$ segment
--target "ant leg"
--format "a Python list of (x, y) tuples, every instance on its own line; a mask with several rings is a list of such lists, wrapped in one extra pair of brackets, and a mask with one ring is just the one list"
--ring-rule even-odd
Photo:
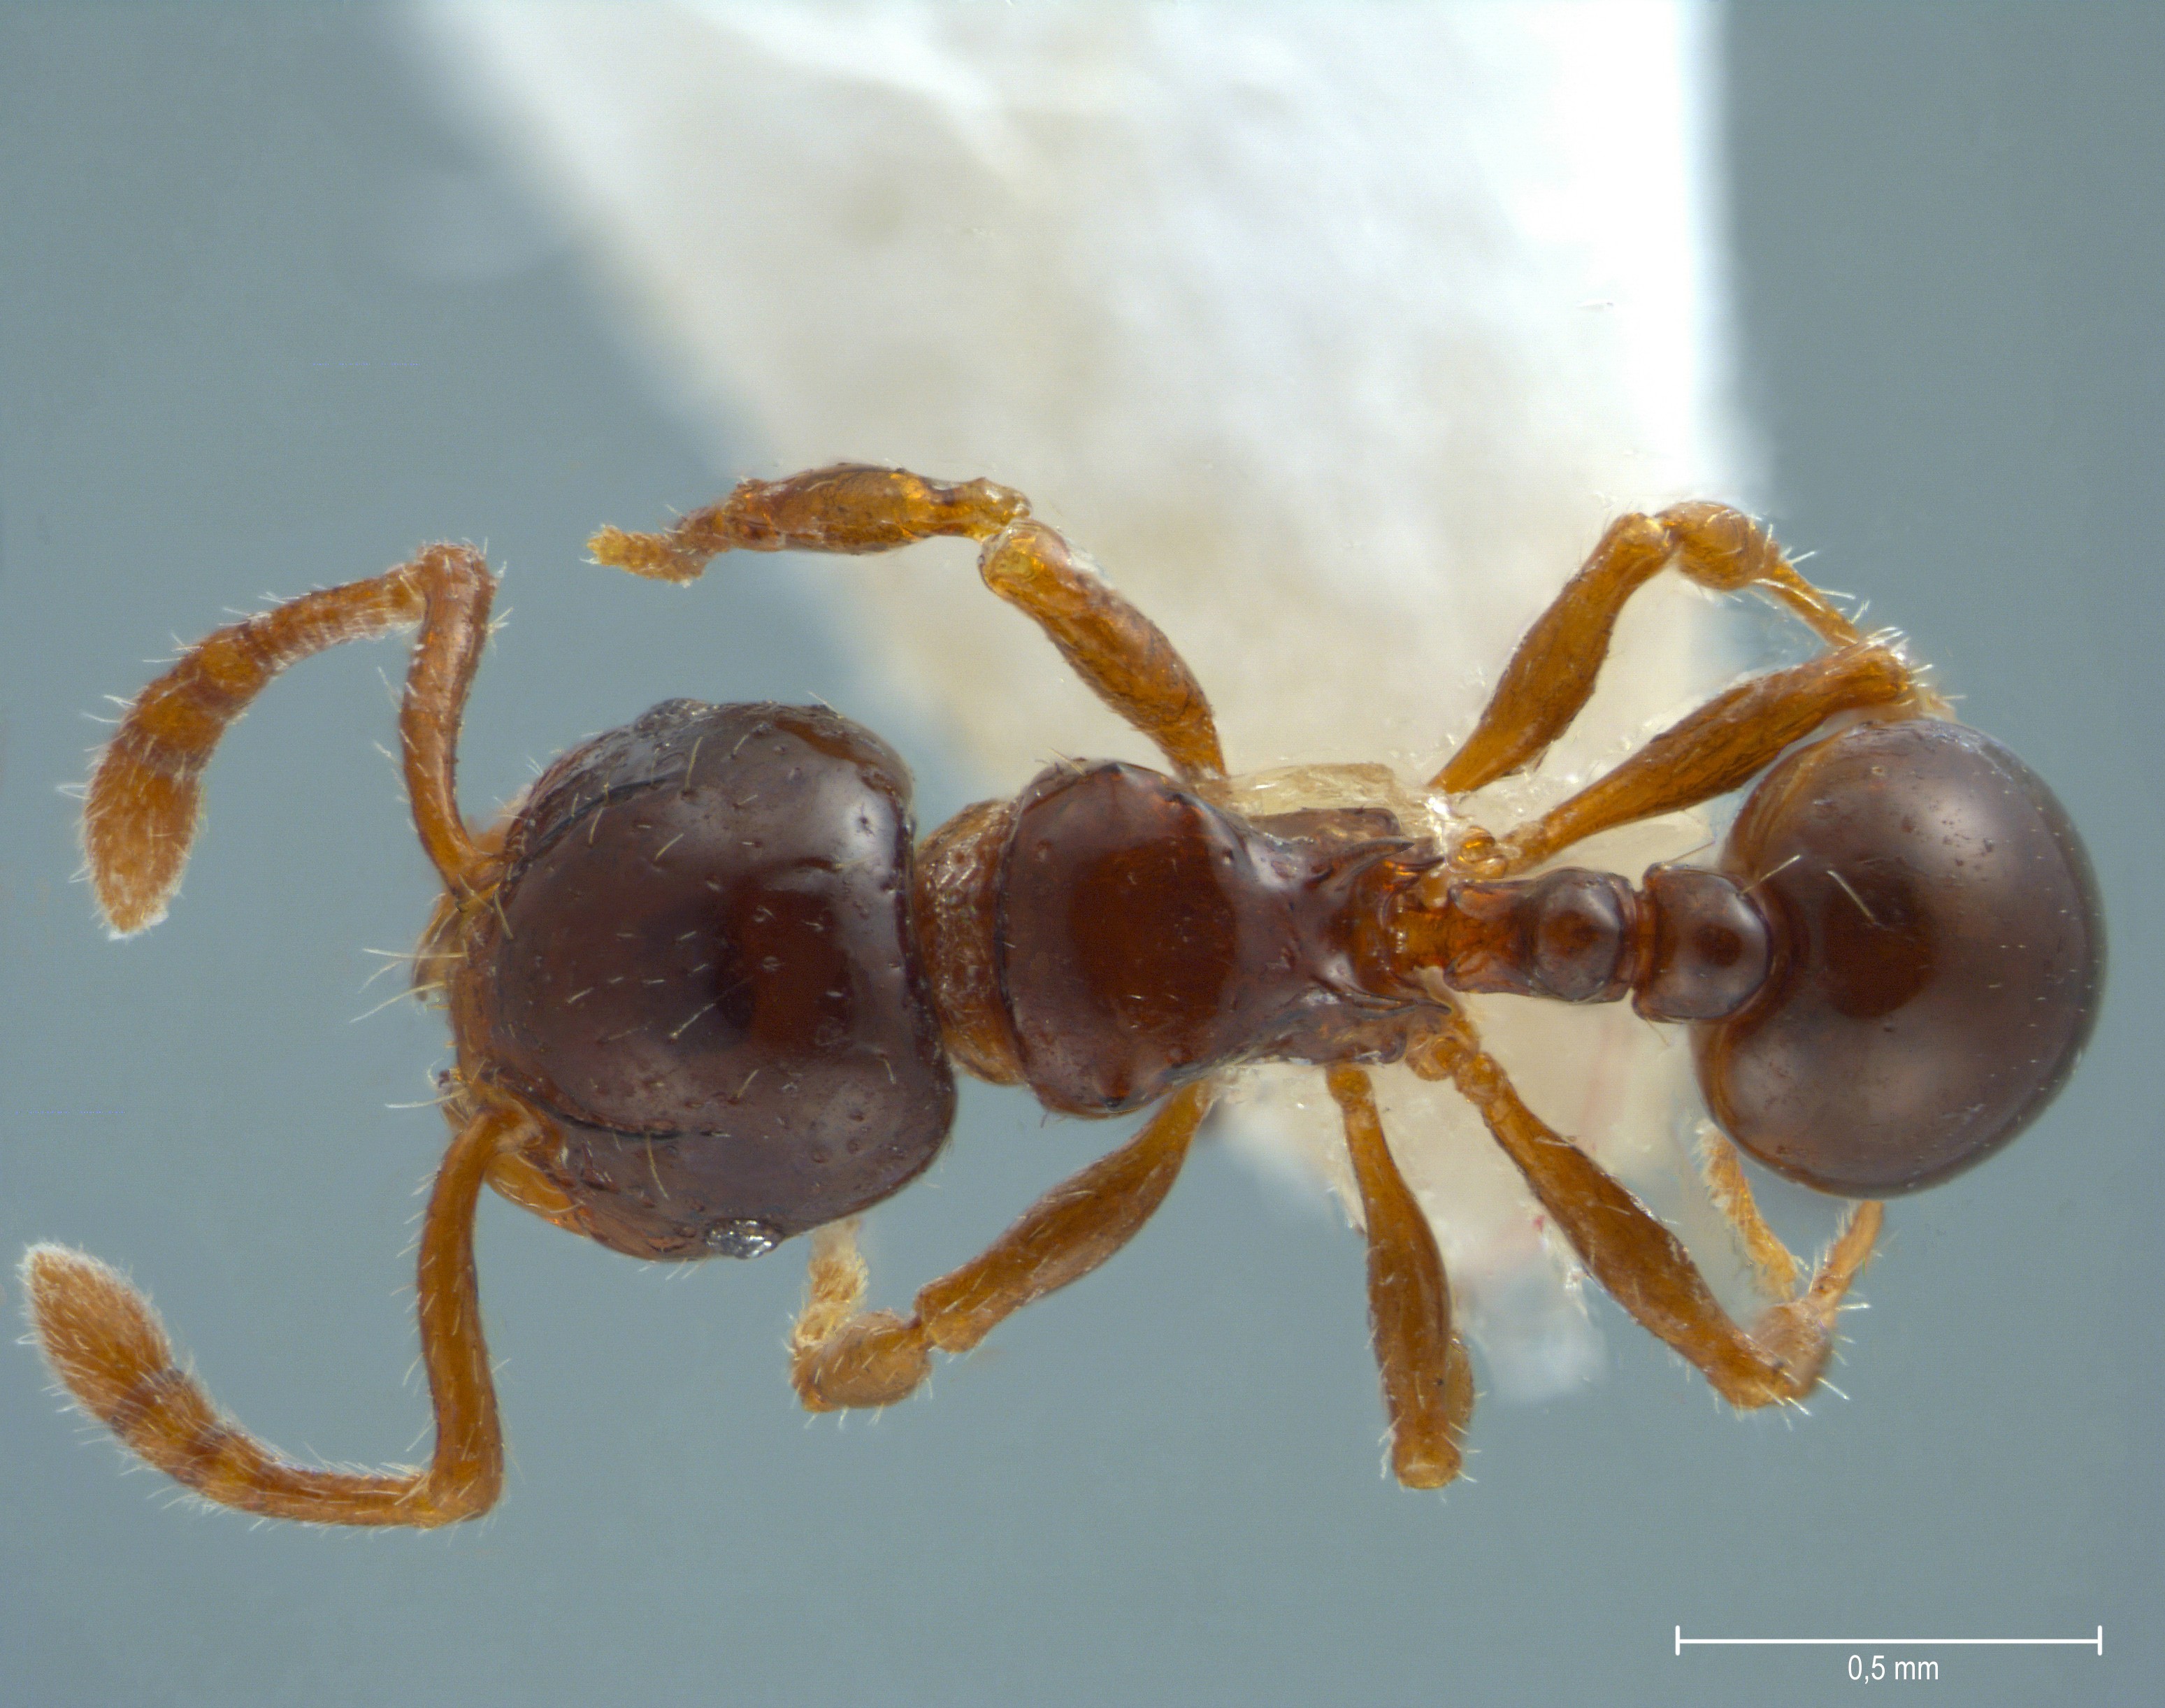
[(180, 881), (201, 817), (200, 778), (224, 732), (285, 667), (336, 644), (421, 624), (401, 714), (406, 779), (424, 848), (455, 893), (470, 891), (478, 858), (453, 797), (456, 732), (487, 629), (494, 583), (481, 555), (464, 547), (436, 545), (382, 576), (305, 595), (217, 631), (190, 648), (129, 706), (112, 741), (99, 755), (87, 792), (82, 828), (89, 870), (99, 904), (116, 936), (131, 935), (161, 920)]
[(1432, 1228), (1399, 1172), (1386, 1141), (1367, 1073), (1359, 1067), (1341, 1064), (1328, 1069), (1328, 1085), (1341, 1109), (1367, 1226), (1371, 1323), (1391, 1426), (1393, 1468), (1399, 1483), (1411, 1488), (1441, 1488), (1457, 1478), (1462, 1468), (1461, 1441), (1476, 1399), (1470, 1366), (1463, 1343), (1452, 1330), (1448, 1283)]
[(1428, 786), (1449, 793), (1467, 793), (1535, 764), (1584, 708), (1608, 652), (1615, 622), (1627, 600), (1661, 570), (1672, 563), (1685, 577), (1711, 591), (1732, 592), (1751, 587), (1786, 605), (1834, 649), (1856, 645), (1862, 638), (1853, 625), (1796, 571), (1769, 534), (1755, 519), (1726, 505), (1702, 502), (1676, 505), (1653, 516), (1630, 514), (1611, 525), (1585, 563), (1523, 637), (1472, 734)]
[(1631, 1316), (1702, 1371), (1718, 1394), (1740, 1408), (1799, 1401), (1815, 1387), (1831, 1350), (1835, 1315), (1847, 1289), (1868, 1260), (1883, 1216), (1878, 1203), (1858, 1205), (1805, 1289), (1763, 1312), (1747, 1332), (1728, 1318), (1677, 1238), (1625, 1189), (1569, 1141), (1555, 1133), (1530, 1111), (1462, 1016), (1453, 1015), (1408, 1052), (1407, 1064), (1425, 1078), (1451, 1081), (1472, 1104), (1591, 1273)]
[(1700, 1171), (1710, 1199), (1728, 1223), (1767, 1296), (1778, 1299), (1791, 1295), (1801, 1281), (1799, 1263), (1760, 1214), (1735, 1144), (1709, 1123), (1703, 1128), (1699, 1143)]
[(730, 551), (800, 551), (851, 555), (883, 552), (936, 536), (988, 540), (1029, 512), (1028, 500), (1020, 493), (984, 480), (953, 483), (930, 481), (904, 470), (845, 462), (772, 482), (746, 479), (725, 499), (688, 514), (665, 532), (637, 534), (607, 525), (589, 538), (588, 549), (598, 563), (683, 585), (698, 578), (712, 557)]
[(1681, 810), (1738, 788), (1829, 717), (1839, 712), (1900, 706), (1914, 699), (1911, 669), (1890, 648), (1866, 640), (1801, 665), (1750, 679), (1710, 700), (1651, 740), (1616, 767), (1548, 812), (1497, 837), (1477, 830), (1464, 838), (1453, 855), (1455, 867), (1483, 878), (1502, 878), (1541, 863), (1576, 842), (1620, 825)]
[(1160, 630), (1114, 589), (1089, 561), (1053, 529), (1027, 519), (1016, 520), (983, 547), (979, 564), (986, 586), (1033, 617), (1078, 676), (1104, 702), (1160, 748), (1184, 782), (1225, 776), (1222, 750), (1208, 699), (1192, 671)]
[(814, 1235), (809, 1300), (792, 1336), (792, 1379), (805, 1409), (816, 1411), (892, 1404), (912, 1392), (927, 1375), (933, 1347), (956, 1355), (972, 1350), (1001, 1321), (1019, 1309), (1095, 1270), (1127, 1243), (1157, 1210), (1177, 1178), (1214, 1090), (1206, 1080), (1168, 1098), (1131, 1142), (1047, 1193), (981, 1256), (919, 1291), (910, 1318), (887, 1311), (856, 1314), (865, 1285), (865, 1268), (854, 1247), (854, 1220), (833, 1225)]
[(902, 470), (845, 463), (774, 482), (744, 481), (726, 500), (690, 514), (664, 533), (632, 533), (605, 527), (588, 541), (596, 561), (651, 577), (684, 584), (698, 577), (713, 556), (730, 550), (799, 550), (846, 554), (882, 552), (938, 535), (981, 540), (980, 570), (988, 588), (1035, 620), (1092, 690), (1162, 751), (1184, 780), (1224, 776), (1223, 755), (1207, 698), (1188, 667), (1164, 635), (1055, 530), (1030, 518), (1028, 501), (1019, 493), (982, 480), (950, 485)]
[(421, 1234), (418, 1284), (420, 1339), (435, 1417), (436, 1447), (427, 1469), (360, 1473), (295, 1464), (220, 1414), (200, 1383), (177, 1364), (162, 1324), (148, 1299), (108, 1266), (84, 1253), (52, 1244), (32, 1247), (22, 1264), (32, 1326), (53, 1369), (79, 1405), (138, 1456), (209, 1501), (255, 1514), (323, 1523), (430, 1527), (477, 1516), (495, 1503), (503, 1483), (503, 1452), (496, 1403), (481, 1323), (471, 1235), (479, 1188), (498, 1148), (517, 1143), (531, 1117), (508, 1100), (483, 1109), (455, 1137), (438, 1175)]
[(868, 1272), (856, 1241), (860, 1218), (852, 1216), (814, 1230), (810, 1237), (807, 1299), (790, 1336), (792, 1380), (806, 1410), (815, 1411), (887, 1405), (914, 1392), (930, 1373), (931, 1342), (919, 1321), (891, 1311), (859, 1312), (868, 1284)]

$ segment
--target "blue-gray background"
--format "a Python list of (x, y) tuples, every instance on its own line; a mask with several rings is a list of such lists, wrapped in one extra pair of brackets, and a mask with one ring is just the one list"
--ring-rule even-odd
[[(1572, 1401), (1483, 1411), (1477, 1477), (1441, 1504), (1379, 1482), (1358, 1243), (1206, 1150), (1147, 1237), (1095, 1281), (1040, 1307), (878, 1424), (804, 1425), (782, 1382), (780, 1338), (800, 1283), (794, 1261), (667, 1273), (624, 1263), (491, 1202), (479, 1244), (514, 1463), (500, 1515), (450, 1537), (352, 1537), (195, 1513), (57, 1412), (30, 1352), (0, 1357), (0, 1700), (29, 1704), (360, 1703), (1821, 1701), (1848, 1691), (1843, 1650), (1672, 1652), (1671, 1635), (2108, 1635), (2107, 1651), (1938, 1651), (1942, 1700), (2133, 1702), (2158, 1700), (2160, 1182), (2157, 517), (2165, 424), (2165, 10), (1740, 6), (1725, 26), (1733, 222), (1750, 400), (1769, 435), (1780, 530), (1916, 639), (1967, 711), (2050, 776), (2091, 840), (2115, 930), (2113, 1000), (2082, 1074), (2036, 1131), (1992, 1167), (1899, 1209), (1834, 1400), (1804, 1422), (1735, 1419), (1604, 1303), (1611, 1376)], [(510, 608), (466, 726), (464, 786), (477, 810), (519, 786), (530, 762), (664, 696), (828, 698), (919, 755), (924, 818), (959, 804), (967, 781), (850, 667), (809, 583), (787, 563), (738, 568), (697, 619), (579, 561), (585, 532), (722, 482), (653, 402), (569, 261), (435, 110), (385, 17), (366, 8), (5, 8), (0, 28), (0, 1247), (60, 1237), (132, 1266), (232, 1409), (275, 1442), (345, 1461), (425, 1451), (425, 1407), (410, 1376), (409, 1223), (445, 1134), (427, 1099), (441, 1022), (359, 986), (418, 926), (430, 888), (385, 758), (397, 648), (349, 648), (298, 672), (222, 750), (207, 841), (171, 920), (117, 947), (92, 929), (61, 783), (80, 778), (102, 693), (133, 693), (150, 658), (261, 596), (376, 572), (435, 536), (486, 541)], [(975, 1094), (946, 1162), (880, 1220), (876, 1257), (890, 1297), (956, 1261), (1107, 1136)], [(475, 219), (502, 222), (484, 266), (447, 239)]]

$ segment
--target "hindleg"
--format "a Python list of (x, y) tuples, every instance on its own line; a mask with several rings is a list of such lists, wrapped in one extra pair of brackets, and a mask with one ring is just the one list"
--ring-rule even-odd
[(1122, 596), (1058, 532), (1031, 519), (1023, 495), (988, 482), (938, 483), (903, 470), (841, 464), (774, 482), (745, 481), (722, 502), (692, 513), (665, 532), (635, 533), (605, 527), (588, 544), (598, 562), (682, 584), (698, 578), (712, 556), (734, 550), (873, 554), (937, 536), (962, 537), (981, 541), (980, 570), (988, 588), (1035, 620), (1082, 680), (1119, 714), (1156, 744), (1184, 779), (1221, 777), (1225, 767), (1209, 702), (1192, 672), (1162, 631)]
[(1741, 1251), (1750, 1262), (1759, 1287), (1767, 1297), (1780, 1300), (1797, 1292), (1802, 1273), (1797, 1259), (1761, 1214), (1735, 1144), (1709, 1122), (1703, 1127), (1699, 1142), (1701, 1174), (1710, 1201), (1727, 1222)]
[(1864, 638), (1820, 590), (1799, 574), (1772, 536), (1753, 519), (1725, 505), (1700, 502), (1674, 506), (1655, 515), (1628, 514), (1611, 525), (1583, 567), (1523, 637), (1474, 730), (1429, 787), (1451, 793), (1469, 792), (1536, 763), (1583, 709), (1605, 661), (1615, 623), (1630, 598), (1666, 566), (1712, 592), (1756, 589), (1794, 612), (1832, 649), (1853, 646)]
[(1616, 827), (1690, 808), (1740, 788), (1830, 717), (1843, 711), (1883, 709), (1906, 716), (1913, 708), (1914, 673), (1900, 656), (1887, 646), (1865, 640), (1791, 668), (1751, 678), (1712, 699), (1649, 741), (1618, 766), (1551, 809), (1497, 836), (1476, 830), (1453, 850), (1453, 867), (1469, 875), (1494, 879), (1530, 869), (1590, 836)]
[(888, 1311), (859, 1313), (867, 1274), (856, 1250), (853, 1220), (836, 1224), (814, 1235), (808, 1301), (792, 1336), (792, 1379), (805, 1407), (815, 1411), (892, 1404), (914, 1390), (927, 1375), (933, 1347), (955, 1355), (973, 1349), (1000, 1322), (1019, 1309), (1093, 1271), (1126, 1244), (1157, 1210), (1177, 1178), (1214, 1092), (1208, 1081), (1179, 1091), (1162, 1104), (1131, 1142), (1047, 1193), (980, 1257), (921, 1289), (909, 1318)]
[(516, 1143), (532, 1118), (509, 1102), (492, 1104), (471, 1118), (453, 1141), (440, 1168), (424, 1222), (417, 1279), (421, 1347), (435, 1416), (435, 1451), (427, 1468), (358, 1472), (296, 1464), (221, 1414), (201, 1384), (177, 1363), (162, 1324), (148, 1299), (108, 1266), (86, 1254), (51, 1244), (31, 1247), (22, 1265), (32, 1327), (55, 1372), (82, 1409), (111, 1430), (125, 1447), (208, 1501), (260, 1515), (324, 1523), (431, 1527), (477, 1516), (495, 1504), (503, 1484), (503, 1452), (497, 1406), (480, 1317), (471, 1236), (478, 1191), (497, 1152)]
[(1878, 1203), (1860, 1204), (1804, 1290), (1762, 1313), (1747, 1332), (1728, 1317), (1675, 1236), (1572, 1141), (1555, 1133), (1530, 1112), (1462, 1016), (1453, 1015), (1408, 1053), (1407, 1064), (1424, 1078), (1450, 1081), (1468, 1099), (1589, 1271), (1629, 1314), (1699, 1369), (1719, 1394), (1740, 1408), (1799, 1401), (1814, 1389), (1832, 1349), (1834, 1318), (1846, 1290), (1868, 1260), (1883, 1216)]

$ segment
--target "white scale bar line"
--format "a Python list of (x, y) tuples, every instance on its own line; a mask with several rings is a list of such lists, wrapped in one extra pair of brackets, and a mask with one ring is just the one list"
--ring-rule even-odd
[(1796, 1638), (1710, 1637), (1685, 1638), (1679, 1626), (1675, 1627), (1675, 1653), (1679, 1657), (1684, 1646), (1833, 1646), (1856, 1648), (1873, 1648), (1903, 1646), (2089, 1646), (2101, 1658), (2103, 1651), (2103, 1628), (2100, 1624), (2094, 1637), (2003, 1637), (1841, 1639), (1828, 1637)]

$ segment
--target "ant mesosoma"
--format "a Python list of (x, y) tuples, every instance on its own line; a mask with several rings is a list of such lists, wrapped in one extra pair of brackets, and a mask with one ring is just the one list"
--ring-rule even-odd
[[(1820, 1379), (1839, 1301), (1872, 1252), (1881, 1207), (1860, 1205), (1808, 1281), (1760, 1216), (1727, 1142), (1710, 1155), (1711, 1185), (1774, 1303), (1746, 1329), (1729, 1318), (1669, 1230), (1519, 1098), (1453, 993), (1631, 1001), (1648, 1020), (1688, 1024), (1709, 1109), (1730, 1141), (1782, 1175), (1868, 1201), (1938, 1182), (2001, 1147), (2054, 1095), (2086, 1038), (2102, 983), (2102, 925), (2085, 856), (2059, 804), (2020, 760), (1945, 711), (1892, 644), (1860, 634), (1746, 516), (1709, 503), (1621, 519), (1521, 642), (1470, 738), (1417, 798), (1244, 815), (1204, 692), (1167, 639), (1007, 489), (849, 465), (740, 488), (661, 535), (598, 534), (599, 561), (682, 583), (730, 549), (878, 552), (940, 535), (980, 540), (984, 582), (1036, 621), (1086, 683), (1164, 752), (1172, 776), (1119, 763), (1056, 764), (1010, 801), (972, 806), (914, 846), (905, 766), (873, 735), (825, 709), (670, 702), (561, 756), (493, 828), (470, 829), (453, 794), (456, 733), (487, 628), (493, 578), (477, 551), (440, 545), (377, 577), (307, 595), (212, 634), (142, 693), (96, 766), (83, 820), (91, 877), (116, 934), (161, 918), (198, 825), (199, 778), (221, 733), (284, 667), (335, 643), (419, 625), (400, 720), (414, 820), (444, 885), (417, 962), (445, 987), (457, 1062), (445, 1080), (453, 1138), (426, 1211), (419, 1260), (419, 1325), (437, 1431), (428, 1468), (363, 1473), (291, 1463), (224, 1417), (176, 1358), (148, 1300), (97, 1259), (43, 1245), (24, 1260), (34, 1325), (61, 1379), (125, 1445), (208, 1500), (261, 1514), (340, 1524), (437, 1526), (487, 1510), (501, 1490), (502, 1443), (471, 1260), (480, 1187), (636, 1257), (750, 1257), (810, 1232), (809, 1294), (792, 1340), (793, 1384), (811, 1410), (892, 1404), (1021, 1306), (1089, 1273), (1136, 1233), (1172, 1187), (1223, 1069), (1255, 1059), (1315, 1063), (1341, 1112), (1367, 1240), (1372, 1323), (1400, 1481), (1433, 1488), (1457, 1475), (1474, 1390), (1433, 1232), (1392, 1159), (1366, 1068), (1397, 1062), (1465, 1095), (1580, 1259), (1621, 1305), (1741, 1408), (1799, 1400)], [(1721, 693), (1562, 804), (1498, 836), (1450, 816), (1450, 801), (1535, 764), (1586, 704), (1622, 605), (1667, 565), (1707, 589), (1758, 589), (1807, 622), (1826, 650)], [(1153, 1110), (1132, 1141), (1046, 1195), (984, 1254), (919, 1292), (910, 1315), (865, 1311), (854, 1218), (924, 1172), (951, 1125), (956, 1065), (1077, 1115)], [(1713, 868), (1657, 865), (1641, 882), (1548, 862), (1596, 832), (1717, 798), (1758, 778)]]

